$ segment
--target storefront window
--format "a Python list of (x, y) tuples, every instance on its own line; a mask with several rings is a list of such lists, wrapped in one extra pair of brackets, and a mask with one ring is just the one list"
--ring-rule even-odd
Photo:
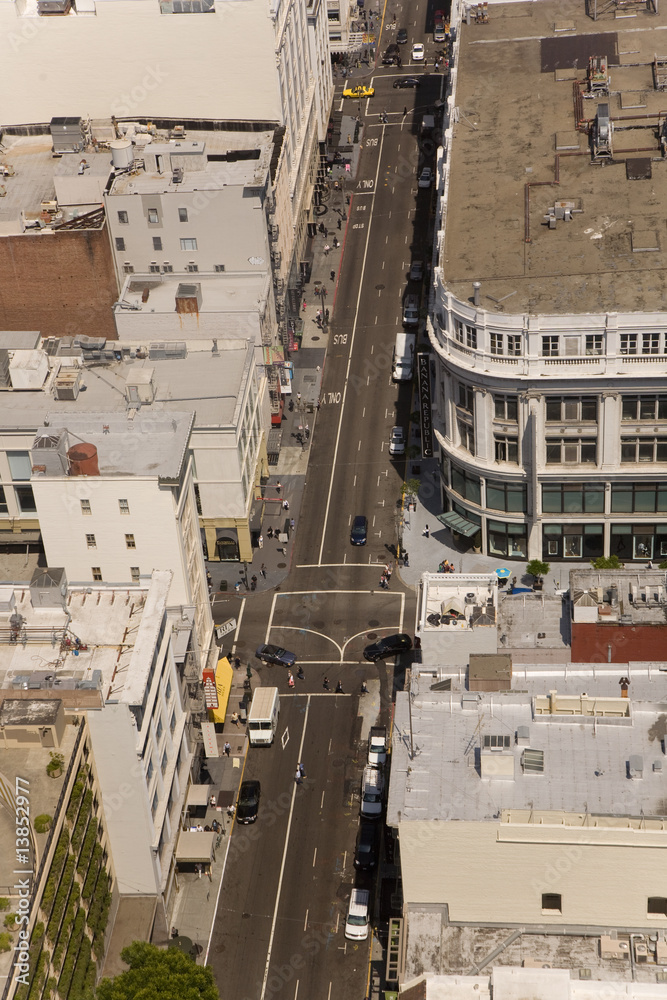
[(648, 560), (654, 557), (662, 558), (667, 556), (667, 524), (657, 525), (641, 525), (613, 524), (611, 530), (610, 555), (616, 555), (624, 561), (633, 560)]
[(667, 512), (667, 483), (637, 483), (612, 484), (612, 494), (611, 509), (613, 513), (651, 512)]
[(488, 551), (490, 555), (500, 556), (510, 558), (525, 559), (527, 551), (527, 530), (525, 524), (507, 524), (502, 522), (488, 521)]
[(604, 513), (604, 483), (582, 483), (554, 484), (550, 483), (542, 485), (542, 507), (543, 513)]
[(480, 478), (470, 474), (453, 463), (451, 465), (451, 487), (453, 491), (463, 498), (478, 505), (481, 503)]
[(486, 506), (490, 509), (509, 512), (525, 512), (527, 504), (526, 497), (526, 488), (525, 484), (504, 483), (499, 481), (486, 480)]
[(555, 559), (591, 559), (604, 555), (604, 529), (602, 524), (544, 524), (543, 529), (543, 556), (544, 560)]

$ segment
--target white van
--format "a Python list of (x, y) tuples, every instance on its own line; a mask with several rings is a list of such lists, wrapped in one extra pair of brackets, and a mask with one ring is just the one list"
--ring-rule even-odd
[(369, 905), (370, 895), (368, 890), (352, 889), (345, 925), (344, 935), (347, 940), (365, 940), (369, 933)]
[(412, 293), (405, 296), (403, 311), (403, 319), (402, 321), (404, 326), (417, 326), (419, 322), (419, 297)]
[(416, 334), (400, 332), (396, 336), (396, 340), (393, 353), (392, 374), (393, 381), (409, 381), (413, 378), (416, 343)]
[(368, 766), (364, 770), (361, 785), (361, 795), (360, 812), (363, 817), (372, 819), (381, 817), (383, 805), (382, 799), (383, 795), (383, 776), (382, 772), (378, 767)]
[(268, 745), (272, 744), (277, 730), (280, 702), (278, 687), (262, 687), (255, 689), (248, 717), (248, 733), (250, 745)]

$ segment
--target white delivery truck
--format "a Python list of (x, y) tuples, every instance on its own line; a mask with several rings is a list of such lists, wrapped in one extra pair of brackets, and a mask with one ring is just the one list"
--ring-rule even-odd
[(396, 340), (393, 354), (392, 375), (393, 381), (408, 381), (413, 378), (416, 343), (416, 334), (400, 332), (396, 336)]
[(248, 717), (248, 729), (249, 741), (251, 745), (271, 745), (276, 735), (280, 705), (279, 698), (279, 692), (277, 687), (260, 687), (255, 690)]

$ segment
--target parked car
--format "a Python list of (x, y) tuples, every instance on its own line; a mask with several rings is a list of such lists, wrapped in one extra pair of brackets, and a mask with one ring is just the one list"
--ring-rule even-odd
[(354, 860), (354, 867), (360, 870), (368, 870), (372, 868), (377, 864), (378, 851), (378, 824), (366, 821), (362, 821), (359, 826), (356, 842)]
[(373, 97), (375, 92), (374, 87), (367, 87), (359, 84), (358, 86), (344, 89), (342, 94), (343, 98), (361, 99)]
[(396, 40), (398, 44), (403, 44), (407, 43), (408, 39), (408, 34), (407, 29), (403, 28), (399, 28), (397, 32)]
[(346, 918), (344, 933), (346, 939), (353, 940), (365, 940), (369, 933), (369, 907), (370, 895), (369, 890), (356, 889), (352, 890)]
[(257, 648), (255, 656), (263, 662), (285, 666), (291, 668), (296, 662), (296, 658), (295, 654), (281, 647), (271, 644), (262, 644)]
[(257, 780), (244, 780), (240, 787), (237, 803), (236, 816), (237, 823), (246, 824), (254, 823), (257, 819), (261, 790), (260, 782)]
[(418, 182), (418, 188), (428, 188), (431, 186), (433, 175), (432, 169), (429, 167), (424, 167), (421, 172)]
[(351, 529), (350, 539), (351, 545), (365, 545), (367, 540), (368, 525), (368, 521), (366, 517), (362, 515), (358, 515), (354, 517)]
[(391, 431), (390, 437), (389, 450), (389, 455), (403, 455), (405, 451), (405, 437), (403, 428), (399, 426), (394, 426)]
[(415, 43), (412, 47), (411, 53), (411, 57), (414, 62), (423, 62), (425, 58), (425, 49), (424, 44), (420, 43)]
[(423, 280), (424, 272), (424, 268), (423, 261), (419, 260), (416, 260), (412, 262), (409, 274), (409, 281), (421, 282)]
[(411, 88), (416, 89), (421, 85), (421, 81), (416, 77), (401, 77), (394, 81), (393, 86), (396, 89), (409, 89)]
[(376, 642), (365, 647), (363, 654), (365, 659), (374, 662), (385, 657), (409, 651), (412, 647), (412, 638), (407, 634), (402, 633), (384, 637)]

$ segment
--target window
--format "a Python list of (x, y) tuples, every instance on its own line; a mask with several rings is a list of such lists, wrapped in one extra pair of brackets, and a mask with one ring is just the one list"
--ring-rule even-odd
[(162, 251), (163, 248), (162, 243), (162, 237), (152, 237), (153, 249), (156, 251)]
[(93, 581), (102, 582), (102, 573), (100, 567), (91, 567), (91, 572)]
[(507, 354), (510, 356), (521, 356), (521, 335), (511, 335), (507, 335)]
[(454, 325), (455, 335), (455, 339), (460, 343), (464, 343), (464, 326), (461, 322), (457, 320)]
[(193, 262), (189, 262), (186, 266), (186, 271), (192, 273), (196, 273), (199, 269), (197, 264)]
[(125, 251), (126, 247), (124, 238), (116, 237), (115, 241), (116, 251)]
[(542, 913), (562, 913), (561, 894), (553, 893), (544, 893), (542, 896)]
[(217, 272), (224, 272), (225, 270), (225, 265), (223, 264), (215, 264), (214, 267), (214, 271)]
[(159, 223), (159, 219), (158, 210), (155, 208), (149, 208), (147, 212), (148, 222), (150, 224), (155, 224)]
[(477, 349), (477, 332), (475, 327), (466, 326), (466, 346), (473, 349)]
[(196, 238), (180, 238), (180, 249), (184, 250), (197, 251), (197, 242)]
[(129, 220), (127, 211), (120, 210), (117, 214), (119, 224), (128, 224)]
[(586, 355), (601, 355), (604, 351), (604, 339), (602, 334), (590, 334), (585, 336), (585, 347)]
[(611, 491), (611, 513), (639, 513), (667, 512), (667, 483), (646, 482), (627, 482), (623, 483), (612, 484)]
[(473, 388), (462, 383), (458, 383), (458, 406), (472, 414), (474, 411), (474, 393)]
[(178, 210), (179, 222), (188, 222), (188, 212), (187, 208), (179, 208)]
[(171, 699), (172, 689), (171, 682), (168, 678), (165, 690), (165, 699), (167, 702)]
[(647, 903), (647, 916), (652, 917), (667, 917), (667, 898), (661, 897), (649, 897)]
[(604, 524), (560, 524), (544, 523), (543, 528), (543, 558), (547, 561), (551, 558), (566, 559), (593, 559), (604, 554)]
[(565, 438), (561, 439), (546, 438), (546, 464), (595, 464), (597, 460), (596, 455), (596, 439)]
[(94, 534), (86, 534), (86, 541), (88, 549), (96, 549), (96, 538)]
[(119, 508), (120, 514), (125, 515), (130, 515), (129, 501), (126, 499), (119, 499)]
[(642, 355), (656, 355), (659, 353), (660, 343), (660, 334), (656, 332), (657, 333), (646, 333), (642, 334)]
[(458, 426), (460, 441), (460, 445), (469, 452), (474, 455), (475, 453), (475, 447), (474, 430), (472, 426), (462, 421), (458, 421)]
[(525, 525), (499, 522), (487, 520), (488, 550), (490, 555), (525, 559), (527, 551), (527, 530)]
[(132, 583), (138, 584), (140, 581), (140, 567), (130, 567), (131, 579)]
[(629, 333), (620, 333), (620, 353), (623, 355), (637, 355), (637, 335)]
[(502, 355), (504, 347), (504, 338), (503, 334), (490, 333), (490, 352), (494, 355)]
[(622, 396), (622, 420), (629, 420), (633, 421), (642, 420), (667, 420), (667, 396), (662, 395), (654, 396)]
[(11, 477), (13, 481), (29, 481), (32, 473), (32, 464), (29, 451), (18, 451), (14, 452), (7, 452), (7, 457), (9, 465)]
[(549, 357), (558, 357), (559, 353), (559, 337), (556, 335), (550, 335), (546, 336), (542, 336), (542, 356)]
[(593, 396), (583, 397), (546, 397), (546, 420), (552, 422), (579, 421), (597, 421), (597, 398)]
[(550, 483), (542, 485), (542, 507), (543, 513), (604, 513), (604, 483)]
[(165, 748), (162, 756), (161, 763), (161, 772), (164, 777), (168, 762), (167, 752)]
[(481, 490), (479, 477), (473, 475), (452, 463), (451, 466), (451, 487), (453, 491), (463, 498), (479, 505), (481, 502)]
[(158, 716), (156, 726), (156, 735), (157, 739), (161, 738), (163, 731), (163, 726), (161, 716)]
[(518, 464), (518, 438), (513, 438), (501, 435), (494, 435), (494, 450), (496, 462), (504, 462)]
[(511, 396), (493, 395), (494, 405), (494, 415), (496, 419), (504, 420), (513, 422), (517, 422), (518, 418), (518, 400), (516, 396)]
[(133, 534), (125, 534), (125, 541), (127, 549), (135, 549), (136, 547), (135, 538)]
[(175, 729), (176, 725), (176, 721), (175, 712), (172, 712), (169, 725), (171, 735), (173, 736)]
[(168, 262), (164, 262), (162, 268), (164, 273), (173, 273), (173, 265), (172, 265)]
[(149, 273), (155, 273), (159, 274), (160, 272), (160, 266), (156, 263), (158, 262), (151, 262), (149, 266)]
[(81, 513), (84, 515), (91, 515), (92, 513), (91, 507), (91, 503), (89, 499), (80, 499), (81, 509)]
[(654, 555), (663, 558), (667, 555), (667, 524), (663, 521), (658, 524), (611, 524), (610, 555), (616, 555), (623, 561), (652, 559)]
[(36, 513), (36, 506), (34, 498), (33, 491), (31, 486), (15, 487), (16, 499), (21, 513)]
[(134, 267), (131, 263), (127, 262), (126, 261), (123, 265), (123, 272), (126, 274), (130, 274), (134, 273)]
[(486, 480), (486, 506), (491, 509), (507, 512), (526, 512), (527, 506), (526, 484), (505, 483), (498, 481)]
[(8, 508), (4, 488), (0, 486), (0, 513), (8, 513)]
[(621, 463), (640, 463), (667, 462), (667, 437), (660, 437), (650, 438), (621, 438)]

